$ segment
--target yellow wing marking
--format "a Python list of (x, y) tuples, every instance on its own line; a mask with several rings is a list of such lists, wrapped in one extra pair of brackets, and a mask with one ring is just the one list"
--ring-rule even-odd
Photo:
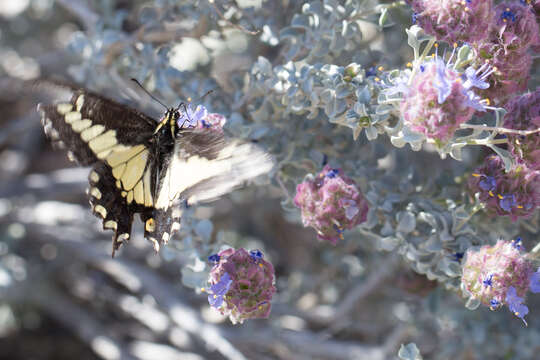
[(73, 107), (70, 103), (60, 103), (55, 107), (57, 108), (57, 112), (62, 115), (66, 115), (68, 113), (72, 111)]
[(79, 133), (88, 128), (92, 125), (92, 121), (89, 119), (83, 119), (74, 122), (71, 124), (72, 128), (74, 131)]
[(88, 144), (92, 151), (97, 154), (102, 152), (112, 147), (117, 144), (116, 134), (116, 130), (110, 130), (92, 139)]
[(78, 112), (80, 112), (84, 103), (84, 95), (81, 95), (77, 98), (76, 103), (76, 108)]
[(66, 123), (71, 124), (82, 119), (82, 116), (80, 112), (73, 111), (66, 113), (64, 119)]
[(144, 205), (150, 207), (153, 205), (153, 201), (151, 185), (151, 170), (149, 166), (145, 172), (143, 179), (144, 187)]
[(144, 204), (144, 184), (143, 186), (144, 181), (143, 179), (143, 181), (139, 181), (133, 190), (135, 203)]
[(81, 137), (83, 141), (87, 142), (101, 134), (105, 129), (106, 128), (102, 125), (95, 125), (81, 132)]
[(145, 170), (149, 154), (148, 150), (144, 150), (131, 159), (127, 164), (126, 170), (122, 176), (121, 179), (124, 189), (129, 190), (133, 189), (137, 182), (142, 178), (144, 170)]
[(145, 149), (145, 145), (136, 145), (136, 146), (128, 148), (124, 151), (114, 151), (111, 155), (106, 158), (107, 163), (112, 167), (116, 166), (121, 163), (127, 162), (128, 161), (141, 152)]

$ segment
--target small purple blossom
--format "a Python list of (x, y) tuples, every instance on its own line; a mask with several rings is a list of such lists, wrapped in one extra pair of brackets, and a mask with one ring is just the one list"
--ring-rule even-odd
[(524, 316), (528, 313), (528, 308), (523, 304), (525, 295), (529, 289), (532, 280), (534, 276), (532, 263), (522, 251), (515, 246), (516, 242), (500, 240), (494, 245), (486, 245), (477, 250), (469, 249), (466, 254), (466, 258), (462, 270), (462, 287), (467, 294), (494, 310), (505, 304), (514, 314), (524, 320)]
[(528, 308), (524, 303), (524, 298), (517, 295), (516, 289), (512, 285), (508, 290), (506, 295), (506, 299), (505, 299), (510, 311), (515, 315), (523, 320), (526, 325), (527, 323), (524, 318), (529, 312)]
[(220, 260), (220, 256), (217, 254), (213, 254), (208, 257), (208, 260), (213, 263), (218, 263)]
[(222, 304), (224, 300), (223, 298), (228, 291), (231, 285), (232, 281), (228, 273), (224, 273), (224, 274), (216, 284), (211, 285), (208, 297), (208, 300), (211, 306), (215, 308), (219, 308)]
[(519, 218), (526, 218), (531, 216), (540, 204), (540, 171), (529, 168), (522, 164), (518, 164), (511, 168), (509, 172), (505, 172), (505, 167), (502, 159), (498, 156), (493, 155), (486, 158), (483, 165), (479, 167), (474, 171), (469, 179), (468, 184), (471, 194), (479, 193), (479, 199), (485, 206), (487, 212), (492, 215), (505, 216), (509, 216), (514, 222)]
[(294, 199), (295, 205), (301, 209), (303, 225), (314, 227), (320, 240), (327, 240), (334, 244), (343, 237), (344, 230), (353, 228), (367, 219), (368, 205), (361, 192), (354, 181), (348, 177), (339, 169), (334, 169), (327, 165), (314, 179), (308, 179), (297, 185), (297, 192)]
[(242, 323), (245, 319), (256, 318), (268, 318), (271, 308), (271, 298), (276, 291), (274, 269), (271, 263), (263, 259), (262, 253), (258, 250), (253, 250), (249, 252), (242, 248), (238, 249), (229, 248), (218, 253), (219, 259), (210, 272), (210, 288), (208, 298), (210, 305), (229, 317), (233, 323)]
[(493, 8), (492, 1), (473, 1), (451, 0), (442, 1), (424, 0), (408, 0), (414, 12), (413, 19), (413, 23), (417, 23), (423, 28), (426, 33), (434, 36), (440, 41), (444, 41), (450, 44), (457, 42), (471, 42), (481, 40), (488, 36), (489, 28), (489, 21), (493, 16)]

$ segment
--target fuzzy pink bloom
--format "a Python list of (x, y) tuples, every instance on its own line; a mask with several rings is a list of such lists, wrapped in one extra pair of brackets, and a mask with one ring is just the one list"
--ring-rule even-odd
[(367, 219), (368, 205), (361, 192), (354, 181), (342, 173), (341, 169), (333, 169), (326, 165), (320, 174), (314, 178), (297, 185), (297, 191), (294, 201), (295, 205), (301, 209), (303, 224), (314, 228), (317, 232), (319, 239), (329, 241), (335, 245), (341, 237), (344, 230), (353, 228)]
[(443, 144), (449, 141), (461, 124), (469, 121), (476, 110), (472, 107), (467, 94), (470, 90), (465, 88), (462, 79), (462, 75), (448, 66), (441, 60), (427, 62), (421, 66), (419, 71), (408, 88), (400, 105), (400, 109), (406, 125), (414, 131), (422, 133), (427, 137)]
[(474, 46), (481, 64), (486, 60), (496, 69), (489, 80), (490, 87), (478, 93), (483, 97), (489, 98), (494, 105), (502, 106), (515, 94), (526, 90), (533, 58), (529, 53), (529, 49), (540, 44), (539, 27), (532, 7), (518, 1), (501, 3), (495, 7), (495, 14), (489, 37), (486, 40), (475, 42)]
[(256, 249), (249, 252), (242, 248), (238, 249), (230, 248), (209, 257), (215, 264), (210, 273), (209, 281), (211, 285), (208, 291), (210, 304), (223, 314), (228, 316), (233, 323), (242, 323), (245, 319), (267, 318), (271, 310), (271, 299), (276, 291), (274, 269), (271, 263), (263, 259), (262, 253)]
[(492, 215), (509, 216), (514, 222), (519, 218), (526, 218), (531, 216), (540, 204), (540, 171), (530, 169), (521, 163), (515, 166), (509, 172), (505, 172), (505, 168), (502, 159), (498, 156), (493, 155), (486, 158), (483, 165), (476, 169), (472, 174), (468, 182), (469, 189), (472, 194), (478, 193), (480, 201), (485, 204), (487, 212)]
[(445, 41), (451, 44), (455, 42), (470, 42), (482, 40), (488, 35), (490, 23), (489, 21), (493, 16), (493, 8), (491, 0), (413, 0), (409, 2), (415, 12), (415, 18), (426, 33), (436, 37), (439, 41)]
[[(523, 299), (528, 291), (531, 278), (534, 273), (534, 268), (532, 262), (528, 260), (521, 250), (520, 239), (516, 241), (508, 241), (500, 240), (494, 245), (486, 245), (477, 250), (467, 250), (462, 270), (462, 286), (466, 293), (483, 304), (494, 309), (507, 304), (511, 310), (516, 304), (514, 298)], [(522, 318), (525, 313), (516, 315)]]
[[(507, 103), (505, 107), (507, 112), (504, 118), (504, 127), (517, 130), (535, 130), (540, 129), (540, 86), (534, 92), (515, 97)], [(509, 148), (518, 162), (523, 163), (530, 168), (536, 170), (540, 170), (540, 133), (537, 133), (525, 136), (509, 134), (508, 137)]]

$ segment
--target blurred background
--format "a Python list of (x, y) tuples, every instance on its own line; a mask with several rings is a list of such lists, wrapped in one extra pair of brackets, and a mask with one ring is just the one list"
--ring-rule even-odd
[[(74, 166), (63, 151), (54, 151), (45, 137), (35, 107), (42, 99), (32, 93), (27, 81), (43, 78), (59, 78), (99, 92), (158, 118), (162, 109), (135, 89), (128, 79), (133, 76), (145, 83), (149, 90), (169, 105), (214, 90), (203, 102), (210, 110), (227, 114), (230, 133), (243, 137), (250, 108), (243, 99), (247, 75), (260, 55), (279, 63), (288, 57), (279, 34), (303, 8), (303, 2), (283, 0), (204, 1), (48, 0), (0, 0), (0, 263), (0, 359), (139, 359), (143, 360), (252, 359), (396, 359), (400, 344), (416, 342), (425, 359), (534, 359), (540, 347), (539, 325), (532, 314), (528, 330), (507, 311), (466, 310), (459, 296), (412, 270), (398, 252), (387, 252), (366, 234), (354, 233), (337, 247), (318, 242), (313, 230), (301, 227), (299, 213), (284, 212), (281, 202), (285, 198), (279, 182), (263, 179), (212, 204), (193, 207), (183, 220), (183, 231), (156, 255), (144, 237), (140, 220), (134, 222), (132, 238), (112, 260), (110, 256), (112, 233), (101, 229), (101, 221), (91, 214), (85, 191), (89, 169)], [(205, 257), (219, 249), (223, 244), (261, 250), (276, 269), (277, 289), (270, 318), (234, 326), (208, 305), (207, 298), (197, 289), (205, 280)], [(359, 45), (364, 50), (353, 58), (367, 68), (374, 65), (397, 66), (410, 57), (403, 28), (410, 25), (410, 12), (404, 7), (392, 9), (392, 27), (377, 29), (377, 13), (365, 13)], [(436, 160), (450, 174), (453, 170), (453, 160), (442, 161), (434, 154), (402, 150), (404, 163), (428, 164)], [(333, 132), (345, 145), (336, 151), (350, 154), (366, 148), (363, 136), (355, 143), (343, 127)], [(527, 300), (533, 314), (538, 298)], [(371, 149), (365, 156), (382, 157), (381, 153)], [(345, 66), (350, 60), (335, 59), (334, 63)], [(257, 138), (256, 133), (259, 129), (252, 126), (249, 136)], [(292, 133), (304, 130), (290, 126)]]

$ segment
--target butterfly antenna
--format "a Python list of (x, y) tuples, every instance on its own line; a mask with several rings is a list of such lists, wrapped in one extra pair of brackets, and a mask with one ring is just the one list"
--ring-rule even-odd
[(168, 107), (164, 104), (147, 90), (144, 87), (137, 79), (133, 78), (130, 79), (135, 82), (146, 94), (161, 105), (167, 110), (168, 110)]

